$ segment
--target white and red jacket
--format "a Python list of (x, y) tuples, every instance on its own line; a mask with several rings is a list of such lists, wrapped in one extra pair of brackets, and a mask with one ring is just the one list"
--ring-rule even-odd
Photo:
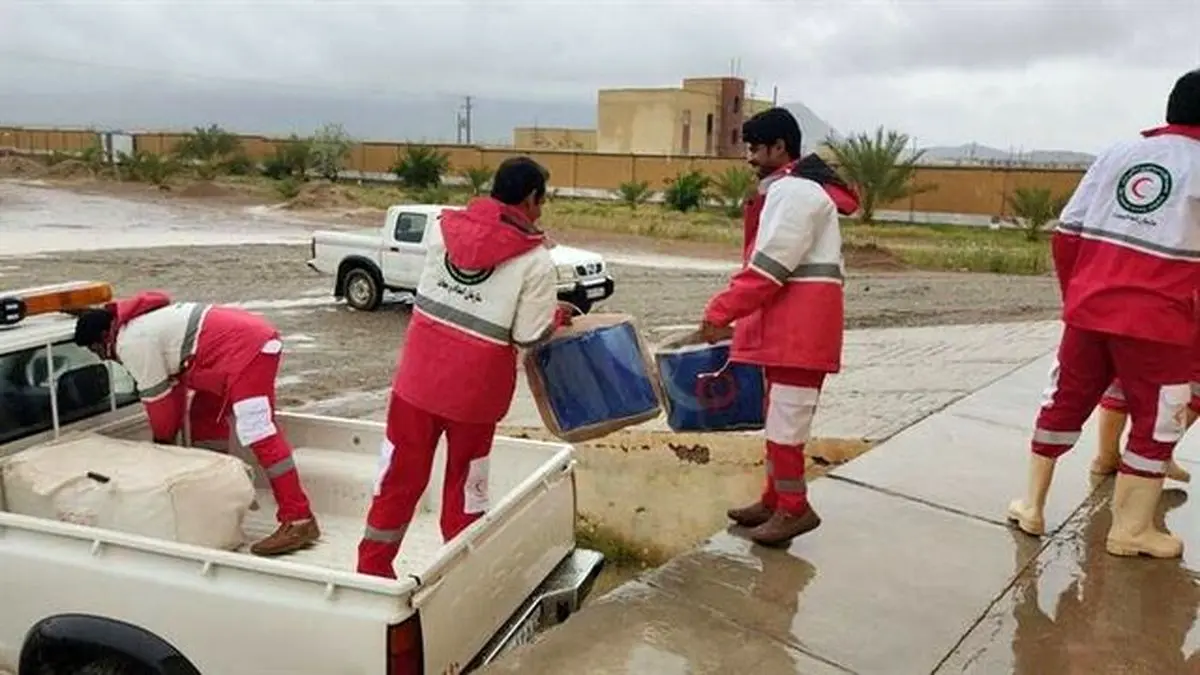
[(728, 287), (707, 304), (704, 319), (715, 326), (735, 325), (731, 360), (765, 366), (795, 368), (834, 373), (840, 370), (844, 327), (843, 264), (838, 213), (852, 214), (858, 207), (856, 194), (815, 154), (783, 167), (760, 181), (756, 194), (747, 203), (744, 213), (743, 269), (734, 274)]
[(1102, 153), (1088, 169), (1062, 213), (1052, 241), (1053, 257), (1064, 300), (1063, 320), (1067, 324), (1084, 329), (1179, 345), (1192, 345), (1196, 337), (1197, 295), (1200, 290), (1200, 126), (1171, 125), (1143, 132), (1143, 137), (1117, 144)]
[(430, 233), (425, 260), (416, 295), (412, 320), (408, 328), (393, 386), (394, 393), (421, 410), (458, 422), (487, 424), (500, 421), (509, 410), (516, 385), (517, 347), (532, 345), (548, 337), (565, 318), (557, 304), (557, 277), (544, 234), (517, 209), (489, 197), (473, 199), (464, 210), (446, 210)]
[(135, 379), (155, 439), (162, 441), (174, 438), (181, 428), (189, 389), (210, 394), (226, 402), (230, 382), (242, 373), (270, 342), (279, 340), (278, 331), (262, 316), (237, 308), (196, 303), (173, 303), (165, 293), (150, 291), (110, 304), (115, 318), (106, 338), (108, 349)]

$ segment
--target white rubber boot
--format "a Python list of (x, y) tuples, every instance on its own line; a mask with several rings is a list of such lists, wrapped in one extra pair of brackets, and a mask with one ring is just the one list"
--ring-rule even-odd
[(1091, 465), (1091, 472), (1098, 475), (1110, 475), (1116, 473), (1120, 464), (1120, 439), (1126, 423), (1127, 417), (1126, 413), (1101, 407), (1099, 411), (1097, 453)]
[(1039, 455), (1031, 452), (1029, 479), (1026, 498), (1012, 501), (1008, 509), (1008, 520), (1015, 522), (1020, 529), (1029, 535), (1040, 536), (1045, 532), (1044, 508), (1053, 476), (1056, 460)]
[(1154, 525), (1154, 518), (1162, 490), (1164, 478), (1146, 478), (1120, 472), (1117, 477), (1112, 500), (1112, 524), (1106, 542), (1106, 549), (1110, 554), (1118, 556), (1134, 556), (1142, 554), (1157, 558), (1176, 558), (1182, 556), (1184, 542), (1169, 533), (1157, 530)]

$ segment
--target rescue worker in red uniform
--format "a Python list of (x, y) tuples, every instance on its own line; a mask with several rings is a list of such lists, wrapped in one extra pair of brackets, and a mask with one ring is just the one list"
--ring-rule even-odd
[(173, 303), (165, 293), (150, 291), (81, 314), (77, 320), (74, 341), (105, 359), (121, 362), (136, 382), (155, 442), (173, 444), (186, 423), (193, 444), (227, 451), (230, 415), (238, 441), (251, 449), (268, 477), (277, 505), (278, 530), (250, 546), (251, 553), (264, 556), (280, 555), (310, 546), (321, 536), (293, 460), (292, 449), (275, 421), (275, 385), (283, 347), (278, 331), (263, 317), (235, 307), (188, 302)]
[(843, 269), (839, 216), (858, 210), (857, 196), (817, 155), (801, 158), (801, 129), (789, 111), (775, 107), (754, 116), (743, 124), (743, 137), (748, 146), (748, 160), (760, 178), (756, 194), (745, 204), (743, 268), (733, 275), (727, 288), (709, 300), (699, 331), (710, 343), (720, 338), (721, 329), (733, 324), (731, 361), (764, 366), (768, 385), (766, 421), (766, 481), (759, 502), (727, 512), (730, 519), (749, 530), (750, 539), (764, 545), (782, 545), (820, 525), (820, 519), (807, 500), (804, 452), (826, 375), (840, 370), (844, 326)]
[(1027, 497), (1011, 502), (1007, 515), (1024, 531), (1037, 536), (1045, 532), (1044, 508), (1056, 461), (1078, 441), (1082, 426), (1115, 378), (1119, 378), (1132, 423), (1126, 451), (1121, 457), (1112, 500), (1112, 523), (1105, 546), (1112, 555), (1172, 558), (1182, 555), (1182, 540), (1157, 529), (1153, 520), (1173, 450), (1186, 429), (1200, 277), (1200, 69), (1181, 76), (1167, 99), (1166, 125), (1143, 132), (1140, 138), (1116, 144), (1102, 153), (1089, 168), (1063, 212), (1051, 244), (1064, 298), (1064, 331), (1032, 439)]
[(464, 210), (446, 210), (431, 231), (413, 310), (393, 384), (381, 454), (381, 468), (358, 553), (358, 572), (395, 579), (394, 562), (421, 496), (429, 481), (436, 448), (443, 433), (448, 441), (440, 526), (447, 542), (482, 516), (488, 507), (489, 457), (497, 425), (510, 408), (516, 385), (517, 350), (547, 339), (557, 327), (569, 322), (569, 312), (557, 302), (557, 278), (545, 235), (536, 225), (546, 193), (548, 172), (526, 156), (503, 161), (496, 171), (490, 196), (473, 199)]

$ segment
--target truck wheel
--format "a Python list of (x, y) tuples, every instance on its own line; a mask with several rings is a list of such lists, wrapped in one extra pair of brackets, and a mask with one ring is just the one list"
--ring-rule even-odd
[(367, 270), (360, 268), (355, 268), (346, 273), (344, 284), (346, 301), (349, 306), (359, 311), (372, 311), (376, 309), (382, 300), (382, 290), (376, 280)]
[(139, 675), (144, 669), (124, 659), (116, 658), (103, 658), (83, 664), (79, 669), (73, 671), (73, 675)]

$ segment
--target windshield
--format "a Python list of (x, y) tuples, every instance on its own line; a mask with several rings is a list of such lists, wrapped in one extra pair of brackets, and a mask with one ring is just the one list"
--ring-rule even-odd
[(106, 413), (137, 402), (138, 398), (135, 381), (120, 364), (102, 361), (91, 352), (70, 342), (61, 342), (0, 355), (0, 445), (53, 429), (55, 404), (60, 426)]

